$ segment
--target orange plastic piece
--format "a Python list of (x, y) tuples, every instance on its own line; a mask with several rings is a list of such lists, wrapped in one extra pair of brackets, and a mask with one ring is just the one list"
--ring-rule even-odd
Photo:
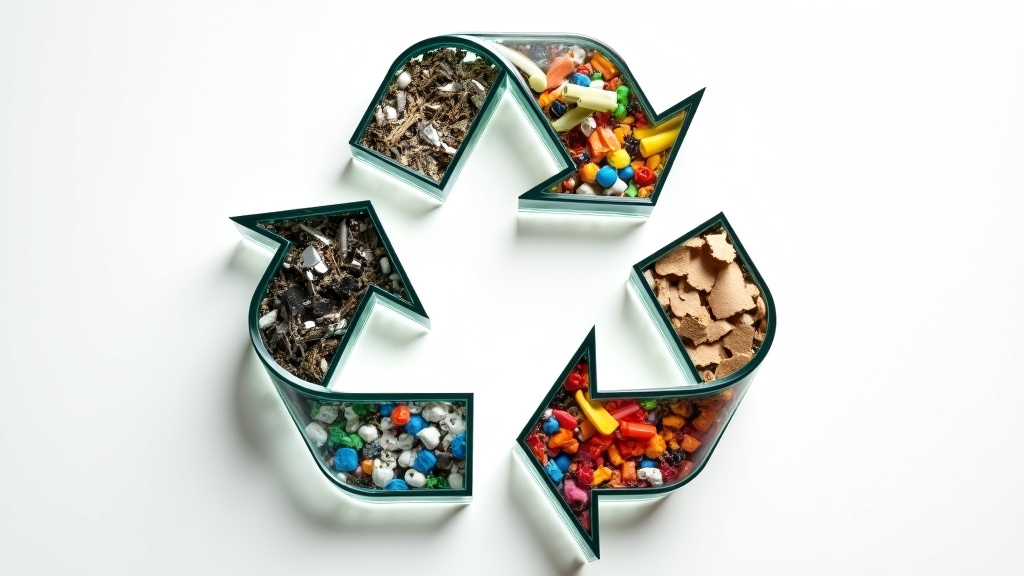
[(620, 453), (614, 444), (608, 448), (607, 452), (609, 457), (609, 461), (615, 466), (620, 466), (624, 461)]
[(691, 453), (695, 451), (702, 443), (694, 437), (684, 433), (683, 437), (681, 447), (685, 452)]
[(588, 139), (588, 152), (591, 158), (592, 162), (598, 163), (602, 161), (608, 153), (612, 152), (621, 148), (621, 145), (612, 129), (606, 126), (601, 126), (592, 133)]
[(654, 435), (648, 442), (644, 454), (651, 459), (658, 459), (666, 450), (666, 443), (662, 436), (658, 435)]
[(720, 398), (724, 401), (726, 402), (732, 399), (733, 395), (733, 390), (729, 389), (731, 390), (725, 390), (721, 392), (718, 396)]
[(596, 433), (596, 430), (593, 425), (589, 420), (583, 419), (579, 424), (580, 432), (582, 440), (586, 441)]
[(674, 428), (678, 429), (683, 427), (686, 423), (685, 419), (680, 416), (674, 414), (663, 416), (662, 425), (667, 428)]
[(692, 416), (693, 412), (692, 405), (688, 402), (677, 402), (670, 405), (670, 409), (673, 413), (683, 417), (684, 418), (688, 418)]
[(391, 414), (391, 419), (394, 424), (400, 426), (407, 424), (410, 420), (411, 414), (407, 406), (403, 405), (396, 405)]
[(623, 482), (637, 481), (636, 470), (636, 461), (627, 461), (623, 463), (621, 470), (621, 478)]
[(701, 410), (701, 414), (690, 423), (698, 430), (702, 432), (706, 431), (711, 427), (716, 417), (717, 413), (711, 406)]
[(572, 439), (572, 432), (564, 428), (560, 428), (557, 432), (550, 436), (548, 444), (549, 448), (559, 448)]
[(599, 169), (599, 167), (593, 162), (591, 162), (581, 165), (578, 171), (581, 180), (586, 183), (594, 183), (596, 180), (596, 175)]
[(611, 62), (611, 61), (599, 52), (595, 51), (591, 56), (590, 65), (597, 71), (601, 72), (603, 77), (606, 82), (615, 78), (619, 75), (619, 70)]
[(372, 474), (373, 468), (373, 462), (368, 459), (361, 461), (361, 467), (364, 474)]
[(625, 421), (620, 423), (620, 429), (623, 436), (626, 437), (635, 438), (643, 440), (647, 440), (657, 435), (657, 428), (652, 425)]
[(620, 144), (624, 144), (625, 137), (630, 135), (631, 131), (630, 127), (626, 125), (621, 125), (612, 130), (617, 140)]
[(625, 459), (638, 457), (644, 454), (646, 442), (635, 439), (627, 438), (620, 438), (618, 444), (617, 448), (621, 456)]
[(623, 482), (622, 473), (618, 470), (612, 470), (612, 476), (609, 482), (609, 486), (614, 487), (623, 487)]
[(641, 187), (638, 191), (638, 197), (643, 198), (649, 198), (652, 194), (654, 189), (653, 185)]
[(645, 164), (644, 160), (636, 160), (631, 163), (631, 167), (633, 168), (634, 172), (638, 171), (641, 167), (645, 166)]
[(653, 171), (660, 167), (661, 163), (661, 154), (655, 154), (647, 158), (646, 165), (649, 168)]
[(627, 115), (619, 121), (621, 125), (622, 124), (627, 125), (631, 125), (635, 122), (635, 118), (631, 115)]
[(547, 73), (547, 84), (546, 89), (550, 90), (561, 85), (575, 68), (573, 60), (568, 56), (563, 55), (554, 59), (549, 66)]

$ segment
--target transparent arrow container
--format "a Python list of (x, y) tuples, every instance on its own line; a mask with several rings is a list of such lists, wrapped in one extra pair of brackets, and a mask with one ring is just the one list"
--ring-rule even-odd
[[(597, 40), (573, 34), (541, 35), (509, 35), (473, 34), (435, 37), (412, 46), (394, 61), (350, 141), (353, 157), (444, 202), (464, 162), (478, 140), (501, 95), (507, 91), (527, 119), (553, 163), (560, 167), (558, 172), (519, 197), (519, 210), (526, 211), (647, 217), (658, 200), (702, 96), (702, 90), (660, 114), (655, 113), (619, 54)], [(367, 144), (366, 135), (389, 122), (403, 126), (397, 109), (391, 121), (386, 107), (393, 103), (399, 81), (412, 62), (424, 55), (446, 50), (463, 50), (494, 65), (498, 75), (456, 151), (442, 177), (432, 178), (395, 159), (397, 150), (378, 150)], [(530, 77), (522, 68), (523, 59), (534, 59), (550, 68), (566, 60), (542, 55), (562, 51), (583, 58), (568, 77), (574, 93), (570, 96), (562, 95), (560, 87), (533, 91)], [(589, 102), (605, 81), (597, 77), (602, 73), (608, 76), (608, 88), (621, 85), (626, 92), (617, 103), (617, 92), (606, 89), (600, 100), (610, 100), (609, 105), (621, 103), (628, 113), (593, 111), (585, 121), (582, 103)], [(599, 179), (594, 172), (604, 166), (615, 167), (615, 180)], [(613, 155), (618, 149), (629, 150), (629, 168), (622, 168), (623, 158)], [(583, 129), (592, 121), (596, 127), (595, 138), (586, 137)], [(629, 135), (646, 136), (631, 143)], [(580, 100), (578, 91), (590, 91)]]
[[(341, 386), (339, 375), (373, 309), (380, 306), (393, 311), (427, 328), (430, 322), (371, 204), (366, 201), (337, 205), (232, 218), (244, 238), (274, 255), (251, 300), (247, 323), (253, 347), (322, 474), (339, 489), (359, 499), (376, 502), (466, 502), (472, 498), (472, 458), (473, 394), (346, 392), (328, 386)], [(305, 222), (325, 217), (357, 216), (369, 219), (400, 283), (402, 298), (376, 286), (369, 286), (362, 295), (321, 382), (303, 380), (274, 360), (260, 327), (261, 307), (270, 285), (286, 260), (293, 243), (259, 225), (283, 221)], [(431, 452), (432, 457), (416, 458), (420, 452)], [(377, 472), (376, 468), (388, 468), (392, 473)], [(434, 428), (436, 433), (424, 432), (426, 428)], [(394, 479), (405, 483), (389, 484)]]
[[(768, 289), (724, 216), (720, 214), (633, 267), (629, 283), (662, 335), (687, 383), (684, 387), (615, 393), (598, 389), (594, 331), (587, 337), (516, 441), (516, 452), (534, 477), (589, 561), (599, 557), (599, 509), (596, 500), (627, 501), (660, 498), (695, 478), (707, 464), (753, 380), (773, 341), (775, 329), (775, 307)], [(696, 237), (727, 233), (746, 281), (755, 285), (764, 304), (764, 335), (749, 360), (733, 372), (716, 377), (696, 366), (706, 360), (690, 358), (693, 346), (673, 328), (672, 306), (663, 307), (647, 273), (655, 265)], [(596, 428), (579, 399), (573, 399), (578, 389), (616, 421), (618, 427), (606, 436)], [(556, 411), (571, 412), (575, 411), (576, 430), (569, 441), (567, 431), (573, 422), (561, 422), (568, 417)], [(636, 440), (639, 429), (650, 429), (652, 437)], [(596, 471), (604, 467), (612, 477), (598, 477)], [(582, 492), (590, 495), (583, 501)]]

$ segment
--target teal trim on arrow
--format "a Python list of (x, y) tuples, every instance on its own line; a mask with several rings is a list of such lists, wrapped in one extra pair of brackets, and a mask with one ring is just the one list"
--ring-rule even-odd
[[(353, 315), (348, 332), (342, 337), (323, 382), (329, 384), (337, 378), (372, 310), (379, 305), (396, 312), (429, 329), (429, 319), (370, 201), (361, 201), (335, 205), (233, 217), (231, 219), (243, 236), (274, 254), (256, 289), (248, 310), (248, 329), (255, 352), (273, 382), (321, 471), (338, 488), (357, 498), (370, 501), (435, 502), (457, 502), (471, 500), (472, 493), (473, 393), (397, 393), (371, 392), (359, 393), (338, 391), (300, 379), (278, 364), (266, 348), (258, 325), (260, 304), (272, 280), (287, 257), (292, 242), (258, 225), (262, 223), (349, 214), (367, 214), (377, 232), (393, 268), (404, 284), (409, 300), (404, 300), (374, 285), (368, 286)], [(350, 485), (339, 479), (319, 454), (320, 449), (314, 446), (303, 430), (310, 419), (303, 415), (302, 398), (333, 402), (368, 403), (444, 401), (464, 403), (466, 407), (465, 421), (466, 425), (467, 452), (465, 480), (463, 489), (421, 489), (405, 491), (372, 490)]]
[[(647, 217), (656, 205), (704, 94), (702, 89), (660, 113), (655, 112), (639, 84), (621, 57), (604, 43), (589, 37), (571, 34), (460, 34), (434, 37), (420, 42), (408, 48), (393, 62), (349, 142), (353, 157), (441, 201), (445, 201), (466, 159), (478, 141), (503, 92), (509, 91), (545, 146), (548, 153), (559, 168), (557, 172), (519, 197), (519, 211), (529, 211)], [(551, 188), (575, 173), (577, 168), (517, 68), (500, 53), (489, 46), (490, 42), (559, 42), (599, 50), (620, 70), (620, 75), (631, 88), (651, 125), (656, 126), (683, 111), (687, 111), (678, 136), (667, 154), (664, 167), (649, 199), (550, 193)], [(374, 110), (383, 99), (394, 77), (410, 59), (435, 49), (447, 47), (461, 48), (485, 58), (499, 67), (499, 75), (489, 91), (480, 112), (470, 125), (466, 137), (454, 156), (440, 183), (395, 161), (381, 153), (360, 144), (367, 128), (374, 120)]]
[[(600, 558), (599, 500), (644, 500), (664, 496), (688, 483), (700, 473), (708, 462), (771, 346), (776, 328), (776, 314), (774, 302), (766, 285), (725, 216), (720, 213), (633, 266), (629, 282), (640, 298), (668, 344), (679, 367), (690, 383), (686, 387), (636, 390), (617, 392), (600, 390), (597, 375), (596, 328), (592, 328), (515, 440), (515, 452), (541, 487), (589, 561)], [(581, 358), (588, 360), (591, 398), (598, 400), (624, 399), (691, 400), (714, 396), (726, 390), (733, 390), (733, 398), (728, 402), (727, 413), (713, 437), (703, 443), (693, 455), (694, 467), (686, 476), (659, 487), (629, 488), (592, 488), (589, 506), (591, 531), (586, 530), (558, 491), (558, 487), (547, 475), (527, 443), (527, 438)], [(720, 226), (726, 230), (744, 267), (757, 285), (765, 302), (768, 321), (764, 340), (752, 359), (735, 373), (709, 383), (703, 383), (655, 295), (642, 275), (644, 270), (684, 241)]]

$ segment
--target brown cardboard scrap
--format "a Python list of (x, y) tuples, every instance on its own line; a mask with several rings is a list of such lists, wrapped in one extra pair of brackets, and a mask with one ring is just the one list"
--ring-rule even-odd
[(712, 344), (702, 344), (695, 347), (685, 346), (684, 347), (694, 365), (699, 368), (721, 363), (725, 357), (725, 352), (722, 343), (714, 343)]
[(743, 353), (723, 360), (718, 366), (715, 372), (715, 378), (719, 379), (734, 373), (752, 359), (752, 353)]
[(749, 325), (741, 324), (736, 326), (722, 341), (724, 347), (730, 351), (734, 356), (750, 352), (753, 345), (755, 331), (753, 327)]
[(708, 297), (708, 302), (716, 319), (724, 319), (741, 312), (753, 309), (755, 305), (753, 298), (746, 291), (742, 270), (736, 262), (732, 262), (719, 272), (715, 279), (713, 287)]
[(736, 256), (736, 251), (728, 239), (726, 232), (722, 231), (721, 233), (715, 234), (708, 234), (705, 238), (710, 249), (710, 253), (713, 258), (723, 263), (730, 263), (734, 261)]

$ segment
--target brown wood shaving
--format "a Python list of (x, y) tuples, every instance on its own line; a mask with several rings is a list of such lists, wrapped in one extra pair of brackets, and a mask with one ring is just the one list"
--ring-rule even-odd
[(664, 275), (672, 275), (683, 276), (688, 268), (691, 257), (691, 250), (684, 246), (678, 246), (655, 263), (654, 270), (657, 274)]

